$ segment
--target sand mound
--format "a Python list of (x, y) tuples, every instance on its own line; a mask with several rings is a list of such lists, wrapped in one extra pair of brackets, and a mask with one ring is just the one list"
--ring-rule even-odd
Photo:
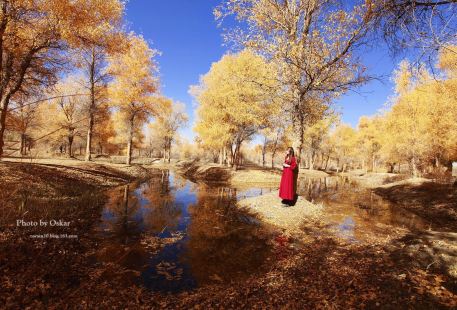
[(261, 220), (272, 225), (291, 231), (298, 231), (304, 221), (315, 220), (320, 217), (322, 210), (322, 206), (313, 204), (302, 197), (299, 196), (295, 205), (286, 207), (282, 206), (281, 200), (278, 196), (278, 190), (270, 193), (256, 197), (247, 198), (239, 201), (238, 206), (255, 215)]

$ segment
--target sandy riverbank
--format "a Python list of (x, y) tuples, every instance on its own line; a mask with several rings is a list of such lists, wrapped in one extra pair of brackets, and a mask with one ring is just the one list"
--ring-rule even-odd
[(77, 196), (85, 191), (124, 184), (140, 179), (146, 179), (151, 170), (140, 165), (130, 166), (120, 164), (87, 162), (71, 159), (38, 159), (31, 161), (16, 159), (3, 159), (0, 163), (0, 187), (5, 195), (6, 191), (17, 190), (25, 191), (32, 196), (40, 196), (48, 199)]
[(292, 206), (282, 206), (280, 198), (278, 196), (278, 191), (274, 191), (264, 195), (239, 200), (237, 206), (251, 213), (264, 222), (285, 230), (289, 233), (300, 233), (304, 222), (311, 222), (321, 218), (322, 206), (314, 204), (306, 200), (302, 197), (298, 197), (296, 203)]

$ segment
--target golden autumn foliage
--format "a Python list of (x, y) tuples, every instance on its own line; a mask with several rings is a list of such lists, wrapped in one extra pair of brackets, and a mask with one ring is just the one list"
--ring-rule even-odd
[(119, 121), (127, 123), (127, 158), (126, 163), (130, 165), (132, 153), (132, 142), (135, 130), (142, 126), (149, 116), (156, 114), (159, 108), (159, 101), (153, 96), (158, 90), (157, 65), (154, 59), (158, 52), (152, 49), (142, 37), (133, 34), (129, 34), (128, 41), (128, 48), (126, 52), (114, 55), (110, 60), (109, 71), (114, 77), (114, 81), (110, 85), (109, 91), (110, 95), (111, 105), (119, 111)]
[(178, 128), (179, 129), (184, 126), (188, 119), (189, 118), (185, 112), (185, 105), (179, 102), (174, 102), (170, 99), (166, 98), (159, 98), (158, 100), (161, 107), (157, 112), (155, 116), (155, 121), (149, 124), (149, 128), (151, 135), (163, 150), (163, 160), (170, 162), (171, 158), (171, 147), (173, 142), (176, 142)]
[(257, 0), (235, 1), (227, 0), (215, 10), (215, 17), (219, 20), (232, 15), (249, 26), (244, 29), (236, 28), (226, 34), (226, 39), (239, 45), (251, 48), (275, 62), (280, 76), (282, 95), (286, 98), (288, 117), (293, 121), (296, 144), (299, 158), (304, 146), (304, 136), (306, 128), (322, 118), (333, 100), (350, 89), (367, 81), (367, 77), (362, 61), (354, 54), (355, 50), (365, 43), (365, 38), (373, 23), (371, 3), (360, 3), (347, 7), (331, 1), (291, 0)]
[(1, 107), (0, 122), (0, 156), (2, 155), (4, 142), (3, 136), (6, 129), (6, 118), (9, 102), (16, 93), (25, 91), (32, 93), (42, 86), (51, 85), (56, 82), (58, 72), (64, 64), (63, 56), (69, 47), (80, 47), (91, 42), (95, 42), (101, 40), (117, 26), (121, 20), (124, 8), (123, 2), (116, 0), (101, 1), (81, 0), (58, 0), (48, 1), (6, 0), (1, 2), (0, 13), (0, 58), (2, 65), (0, 69), (0, 103)]
[(397, 96), (394, 100), (391, 110), (386, 114), (387, 134), (390, 134), (389, 142), (396, 151), (398, 161), (408, 162), (414, 175), (418, 175), (432, 163), (438, 167), (442, 161), (449, 161), (455, 158), (457, 124), (456, 94), (448, 87), (456, 82), (452, 74), (445, 75), (440, 79), (434, 79), (426, 72), (416, 72), (414, 76), (407, 72), (408, 68), (407, 64), (403, 64), (396, 75), (396, 83), (402, 87), (397, 87)]
[(230, 164), (236, 167), (238, 164), (240, 149), (243, 142), (248, 140), (261, 128), (267, 126), (269, 115), (276, 112), (277, 104), (271, 90), (276, 88), (275, 71), (264, 59), (248, 50), (245, 50), (237, 54), (227, 54), (218, 62), (213, 64), (209, 72), (202, 77), (199, 85), (193, 87), (191, 91), (199, 105), (197, 112), (198, 119), (195, 130), (201, 143), (211, 149), (229, 149), (231, 156)]

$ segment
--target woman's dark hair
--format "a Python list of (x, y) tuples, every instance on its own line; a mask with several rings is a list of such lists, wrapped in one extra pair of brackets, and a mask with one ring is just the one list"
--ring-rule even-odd
[(294, 151), (293, 147), (288, 147), (288, 151), (290, 151), (290, 156), (294, 157)]

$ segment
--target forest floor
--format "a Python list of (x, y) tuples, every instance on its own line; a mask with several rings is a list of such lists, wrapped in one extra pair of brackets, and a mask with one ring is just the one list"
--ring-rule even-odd
[(149, 170), (140, 165), (130, 166), (122, 164), (118, 164), (94, 162), (86, 162), (74, 159), (42, 159), (24, 160), (12, 158), (0, 160), (0, 188), (7, 190), (11, 188), (16, 188), (17, 190), (26, 191), (32, 196), (37, 193), (46, 197), (52, 197), (70, 195), (90, 188), (93, 189), (118, 185), (127, 183), (137, 179), (147, 177)]
[[(74, 308), (133, 308), (140, 309), (163, 308), (173, 309), (252, 308), (388, 308), (450, 309), (457, 306), (457, 281), (441, 269), (439, 262), (425, 265), (412, 258), (423, 245), (416, 242), (419, 237), (429, 245), (429, 252), (420, 251), (421, 255), (431, 254), (436, 246), (442, 246), (441, 239), (457, 243), (455, 233), (424, 232), (416, 234), (414, 240), (407, 236), (395, 237), (387, 242), (349, 243), (325, 232), (323, 227), (310, 220), (301, 227), (307, 237), (280, 232), (271, 240), (276, 261), (260, 274), (253, 274), (241, 282), (222, 283), (176, 294), (153, 293), (125, 278), (126, 272), (114, 263), (98, 264), (93, 261), (93, 253), (99, 245), (92, 235), (92, 228), (99, 219), (105, 199), (103, 192), (104, 188), (146, 178), (154, 170), (150, 167), (172, 167), (165, 164), (131, 167), (119, 164), (95, 163), (88, 164), (74, 160), (38, 160), (31, 164), (0, 161), (0, 304), (7, 308), (61, 309)], [(63, 217), (71, 223), (70, 228), (61, 228), (60, 232), (72, 233), (78, 236), (77, 240), (59, 239), (49, 241), (27, 238), (36, 229), (32, 227), (18, 227), (14, 221), (20, 218), (26, 220)], [(409, 196), (398, 187), (384, 188), (392, 199), (415, 200), (422, 198), (424, 204), (438, 202), (441, 196), (450, 199), (444, 189), (427, 203), (427, 187), (416, 189)], [(254, 172), (258, 181), (274, 183), (273, 177), (277, 182), (280, 172)], [(197, 168), (198, 174), (220, 181), (220, 170)], [(320, 218), (318, 205), (314, 211), (306, 214), (310, 218)], [(70, 200), (73, 204), (64, 207), (60, 202)], [(34, 205), (24, 212), (23, 205)], [(226, 182), (233, 176), (223, 174)], [(183, 171), (182, 164), (177, 163), (178, 170)], [(447, 256), (455, 257), (451, 248)], [(264, 174), (273, 175), (267, 181)], [(250, 181), (254, 179), (244, 172)]]

